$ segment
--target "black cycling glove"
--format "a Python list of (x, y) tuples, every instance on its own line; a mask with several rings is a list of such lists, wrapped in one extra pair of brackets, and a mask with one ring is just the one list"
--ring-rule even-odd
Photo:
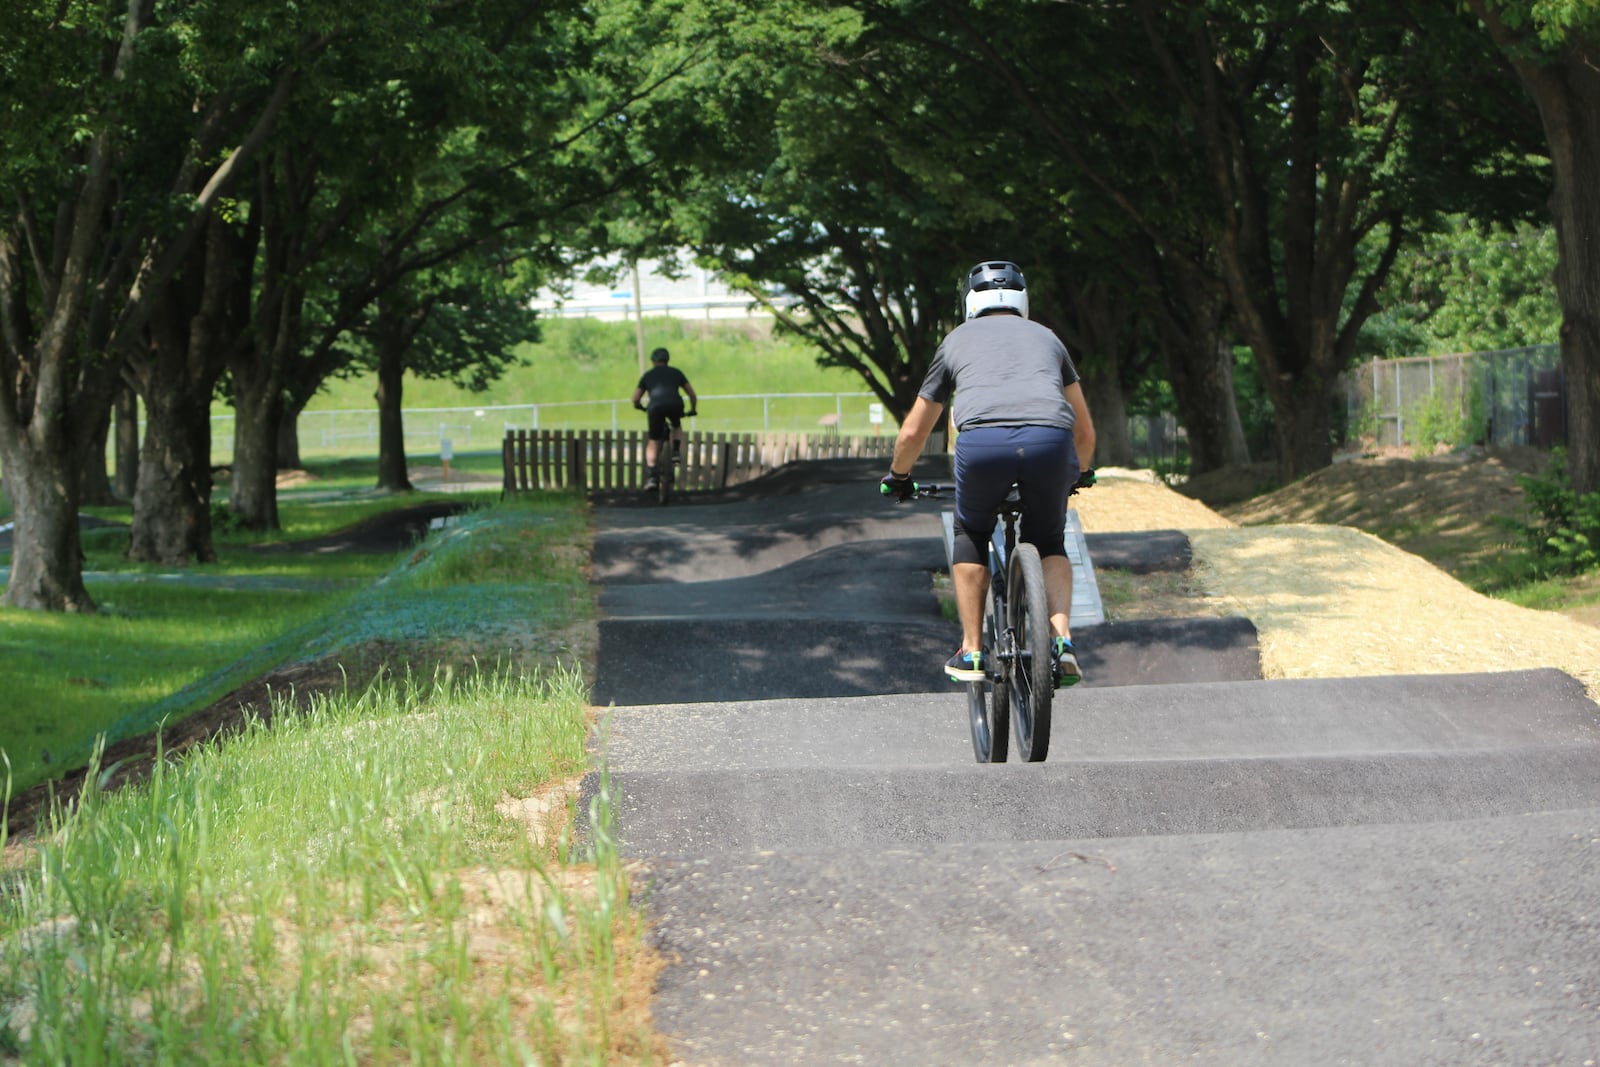
[(1078, 489), (1091, 487), (1097, 484), (1097, 476), (1095, 470), (1091, 468), (1081, 471), (1077, 481), (1074, 486), (1074, 489)]
[(917, 486), (908, 475), (899, 475), (891, 471), (891, 473), (883, 477), (880, 482), (880, 490), (883, 495), (892, 496), (899, 501), (908, 501), (914, 494)]

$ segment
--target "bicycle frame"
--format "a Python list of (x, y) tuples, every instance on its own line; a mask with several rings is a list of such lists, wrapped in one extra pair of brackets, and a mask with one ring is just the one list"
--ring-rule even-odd
[[(1014, 485), (1002, 505), (996, 527), (989, 544), (990, 591), (986, 604), (986, 616), (998, 643), (1004, 634), (1004, 644), (996, 650), (995, 658), (1004, 664), (1016, 658), (1017, 640), (1007, 621), (1007, 589), (1009, 560), (1015, 549), (1017, 524), (1022, 512), (1020, 497)], [(996, 673), (992, 668), (985, 668), (992, 682)]]
[(669, 425), (666, 439), (656, 442), (656, 456), (650, 470), (655, 482), (653, 490), (660, 504), (665, 504), (670, 500), (674, 490), (681, 457), (684, 436), (681, 426)]
[[(1006, 762), (1013, 722), (1017, 733), (1019, 752), (1028, 761), (1042, 760), (1048, 748), (1050, 705), (1060, 672), (1049, 646), (1045, 590), (1037, 552), (1018, 552), (1018, 527), (1023, 505), (1014, 486), (1001, 506), (988, 551), (989, 585), (983, 628), (984, 682), (967, 682), (969, 717), (975, 759), (979, 762)], [(917, 488), (917, 495), (937, 496), (952, 487), (928, 484)], [(1035, 655), (1049, 656), (1049, 670), (1035, 669)], [(1013, 558), (1022, 588), (1013, 591)]]
[[(1018, 541), (1019, 523), (1023, 510), (1019, 488), (1013, 484), (999, 510), (988, 553), (990, 583), (983, 623), (983, 668), (986, 680), (967, 683), (969, 715), (975, 758), (980, 762), (1004, 762), (1007, 758), (1010, 725), (1015, 727), (1019, 755), (1028, 762), (1044, 761), (1049, 748), (1053, 694), (1064, 678), (1054, 648), (1044, 567), (1036, 546)], [(940, 496), (954, 486), (931, 484), (912, 486), (912, 496)], [(1095, 483), (1093, 470), (1083, 471), (1068, 495)]]

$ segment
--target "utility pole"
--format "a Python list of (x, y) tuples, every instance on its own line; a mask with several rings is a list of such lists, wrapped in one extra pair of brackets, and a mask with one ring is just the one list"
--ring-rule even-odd
[(644, 374), (647, 368), (646, 361), (644, 333), (642, 321), (642, 301), (640, 287), (640, 277), (637, 259), (633, 259), (631, 263), (636, 332), (637, 353), (640, 375)]

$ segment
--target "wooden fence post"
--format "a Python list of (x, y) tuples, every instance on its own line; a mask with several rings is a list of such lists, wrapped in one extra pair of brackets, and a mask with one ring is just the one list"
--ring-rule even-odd
[(579, 431), (567, 438), (566, 487), (582, 490), (586, 487), (586, 475), (583, 437), (586, 431)]

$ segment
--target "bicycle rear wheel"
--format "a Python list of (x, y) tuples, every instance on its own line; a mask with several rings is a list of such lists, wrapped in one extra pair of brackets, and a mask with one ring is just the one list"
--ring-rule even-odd
[(1019, 758), (1030, 763), (1046, 759), (1050, 737), (1053, 692), (1051, 631), (1042, 565), (1036, 548), (1032, 544), (1018, 543), (1009, 560), (1007, 618), (1015, 642), (1014, 655), (1002, 664), (1012, 684), (1010, 696), (1013, 732)]
[(1008, 755), (1009, 723), (1008, 693), (1004, 682), (993, 673), (995, 646), (993, 628), (986, 619), (983, 646), (984, 662), (994, 682), (968, 682), (969, 720), (975, 760), (981, 763), (1005, 763)]
[[(671, 499), (674, 468), (669, 457), (664, 460), (658, 459), (656, 474), (656, 491), (658, 503), (665, 505)], [(664, 455), (667, 451), (664, 445), (662, 451)]]

